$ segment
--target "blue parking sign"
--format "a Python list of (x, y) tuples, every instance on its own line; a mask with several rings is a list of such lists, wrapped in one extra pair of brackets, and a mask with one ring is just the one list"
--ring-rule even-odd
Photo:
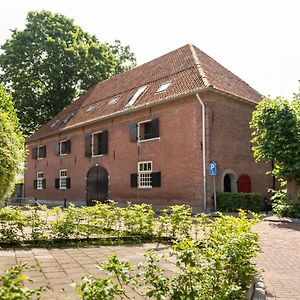
[(209, 166), (209, 175), (212, 176), (216, 176), (217, 174), (217, 166), (216, 162), (212, 162), (214, 163), (210, 163)]

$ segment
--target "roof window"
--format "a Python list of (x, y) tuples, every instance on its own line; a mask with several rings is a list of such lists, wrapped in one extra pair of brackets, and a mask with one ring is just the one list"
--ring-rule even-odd
[(87, 107), (85, 111), (87, 112), (91, 112), (94, 111), (95, 107), (96, 109), (97, 104), (95, 103), (93, 104), (91, 104), (91, 105)]
[(117, 96), (115, 96), (112, 98), (111, 99), (109, 102), (110, 105), (112, 105), (118, 102), (118, 100), (122, 97), (119, 95)]
[(156, 93), (162, 92), (166, 90), (168, 90), (166, 89), (170, 86), (171, 82), (172, 81), (170, 81), (162, 83), (158, 89), (157, 88)]
[(64, 124), (65, 122), (65, 124), (73, 118), (74, 114), (74, 112), (72, 112), (68, 114), (63, 121)]
[(144, 91), (147, 89), (148, 85), (145, 85), (138, 88), (138, 89), (132, 96), (126, 104), (125, 107), (128, 107), (134, 104)]
[(55, 127), (59, 122), (59, 119), (58, 119), (50, 125), (51, 128)]

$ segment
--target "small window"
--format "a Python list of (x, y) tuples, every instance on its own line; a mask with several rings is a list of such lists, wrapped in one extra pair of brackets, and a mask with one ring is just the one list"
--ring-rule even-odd
[(161, 86), (157, 89), (156, 93), (162, 92), (166, 90), (167, 90), (171, 83), (171, 81), (167, 81), (169, 82), (166, 82), (160, 85)]
[(65, 168), (64, 170), (60, 170), (59, 173), (59, 189), (66, 189), (67, 187), (67, 171)]
[(109, 102), (110, 105), (116, 104), (118, 102), (121, 97), (122, 96), (114, 96)]
[(138, 133), (138, 140), (140, 141), (152, 139), (157, 138), (159, 138), (159, 120), (157, 119), (152, 119), (154, 120), (149, 120), (138, 123), (138, 129), (137, 127)]
[(95, 133), (92, 134), (92, 149), (91, 153), (93, 157), (102, 155), (107, 154), (108, 150), (108, 131), (106, 130), (104, 131), (103, 131)]
[(37, 172), (37, 176), (36, 179), (37, 177), (36, 186), (37, 190), (43, 190), (44, 186), (44, 183), (43, 172)]
[(139, 87), (139, 88), (132, 96), (126, 104), (125, 107), (128, 107), (134, 104), (144, 91), (147, 89), (148, 85), (146, 85)]
[(94, 104), (93, 104), (87, 107), (85, 111), (88, 112), (93, 112), (95, 109), (97, 105), (96, 103)]
[(152, 169), (152, 161), (147, 161), (149, 162), (139, 162), (138, 165), (138, 188), (152, 188), (152, 175), (151, 177)]
[(70, 152), (71, 154), (71, 141), (69, 140), (62, 140), (64, 141), (60, 141), (59, 146), (59, 154), (60, 156), (69, 154)]

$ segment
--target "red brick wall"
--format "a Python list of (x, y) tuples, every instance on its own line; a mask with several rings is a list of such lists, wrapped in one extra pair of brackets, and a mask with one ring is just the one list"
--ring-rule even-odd
[[(106, 168), (109, 174), (109, 198), (121, 202), (150, 202), (154, 204), (166, 204), (185, 203), (203, 208), (203, 191), (201, 137), (201, 107), (195, 96), (186, 98), (119, 117), (96, 124), (84, 127), (41, 140), (33, 142), (28, 145), (30, 149), (39, 145), (47, 145), (47, 157), (42, 160), (32, 160), (30, 153), (27, 158), (27, 169), (25, 175), (25, 197), (35, 197), (48, 200), (61, 200), (65, 198), (72, 201), (85, 200), (86, 176), (89, 169), (97, 164)], [(250, 151), (250, 130), (248, 125), (253, 107), (239, 101), (214, 94), (201, 95), (206, 104), (207, 114), (207, 165), (210, 159), (218, 162), (217, 190), (221, 191), (222, 172), (227, 169), (232, 169), (237, 175), (248, 174), (252, 180), (253, 191), (265, 192), (267, 186), (271, 186), (270, 180), (264, 175), (265, 168), (255, 164)], [(139, 161), (153, 161), (153, 172), (161, 172), (161, 187), (149, 189), (130, 188), (130, 173), (137, 173), (137, 166)], [(159, 118), (160, 140), (131, 143), (129, 127), (132, 122), (138, 122), (154, 118)], [(108, 154), (98, 158), (88, 158), (84, 156), (84, 133), (100, 131), (107, 129), (109, 134)], [(60, 169), (67, 169), (71, 182), (71, 190), (58, 190), (54, 188), (54, 183)], [(55, 156), (54, 143), (67, 138), (72, 140), (71, 154), (61, 157)], [(38, 191), (33, 189), (33, 181), (38, 171), (44, 171), (44, 177), (47, 181), (47, 189)], [(208, 198), (212, 192), (212, 184), (211, 179), (208, 175)]]

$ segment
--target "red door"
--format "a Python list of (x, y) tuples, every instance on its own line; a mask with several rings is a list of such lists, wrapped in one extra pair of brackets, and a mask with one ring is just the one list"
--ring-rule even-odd
[(240, 175), (239, 179), (238, 180), (238, 192), (249, 193), (251, 192), (251, 180), (249, 176), (247, 175)]

